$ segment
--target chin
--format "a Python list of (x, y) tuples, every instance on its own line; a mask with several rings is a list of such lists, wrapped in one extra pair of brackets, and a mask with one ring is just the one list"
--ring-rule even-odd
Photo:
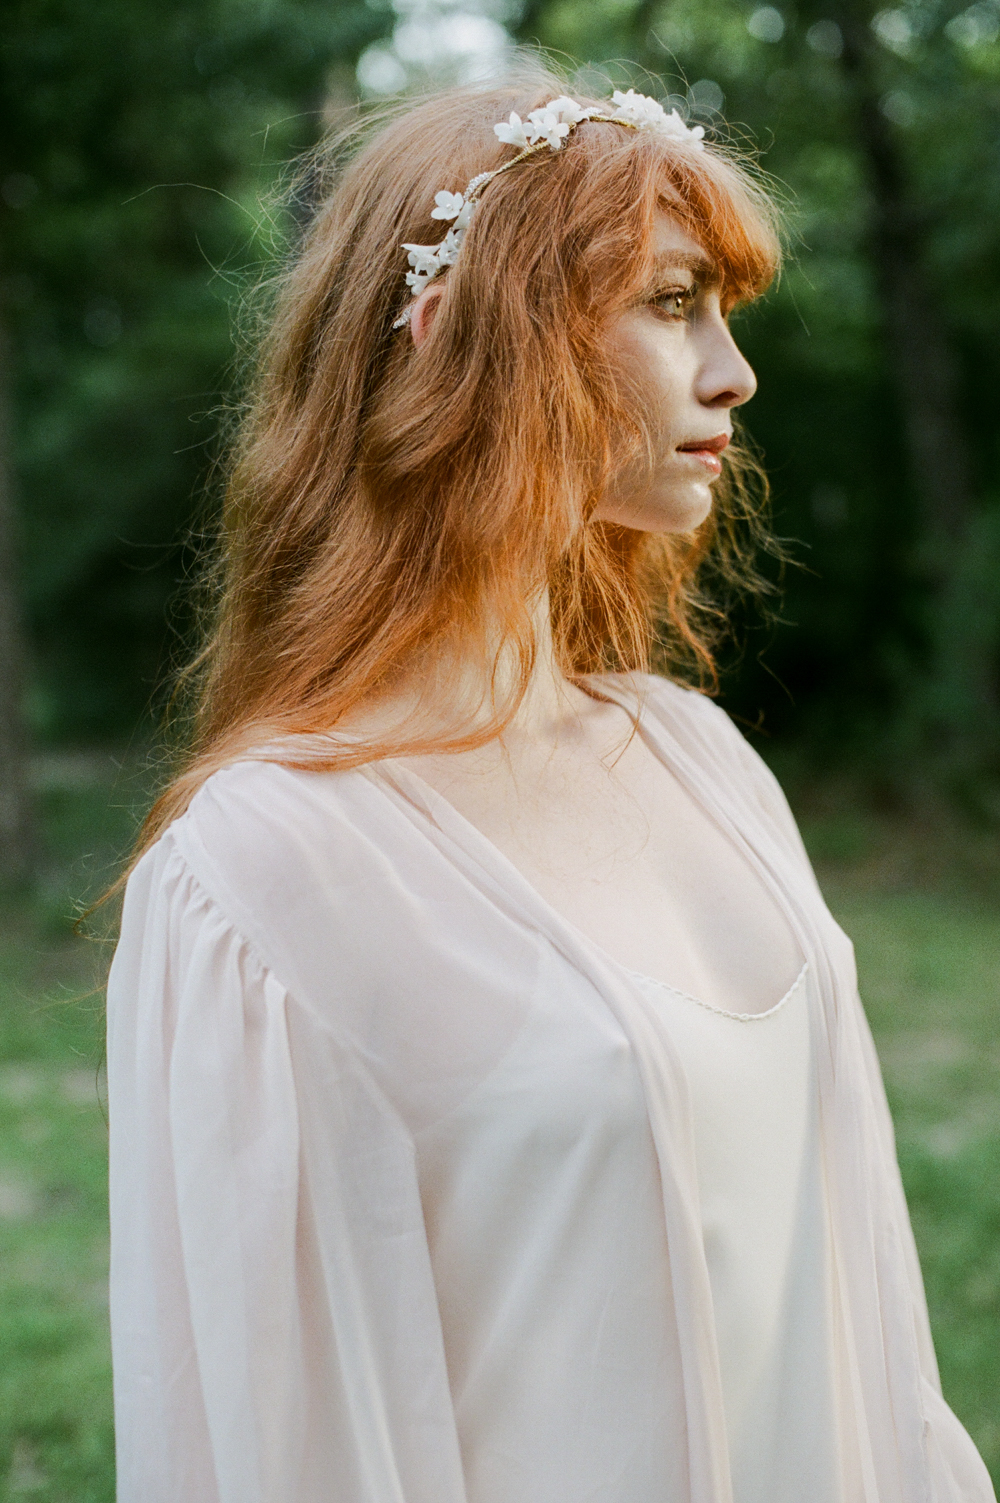
[(710, 486), (706, 484), (661, 495), (651, 495), (616, 505), (604, 504), (594, 513), (594, 520), (606, 521), (630, 529), (653, 533), (685, 533), (697, 529), (712, 512), (713, 498)]

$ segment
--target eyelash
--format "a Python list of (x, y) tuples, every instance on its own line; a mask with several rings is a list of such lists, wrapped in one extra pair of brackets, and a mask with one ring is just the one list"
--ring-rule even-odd
[[(698, 289), (696, 285), (688, 288), (674, 288), (659, 294), (650, 301), (652, 305), (673, 318), (683, 318), (694, 303)], [(671, 308), (670, 303), (676, 305)]]

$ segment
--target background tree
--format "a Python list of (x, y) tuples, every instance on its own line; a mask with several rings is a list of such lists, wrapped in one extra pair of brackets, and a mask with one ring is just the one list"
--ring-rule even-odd
[(254, 237), (261, 200), (284, 161), (317, 137), (324, 100), (344, 72), (352, 84), (355, 57), (392, 19), (364, 3), (118, 0), (15, 0), (5, 7), (2, 70), (3, 129), (0, 133), (0, 272), (12, 354), (9, 377), (16, 418), (15, 457), (23, 500), (23, 604), (34, 646), (29, 710), (36, 735), (80, 740), (128, 735), (143, 714), (166, 664), (168, 603), (188, 563), (185, 541), (232, 358), (231, 317), (248, 259), (263, 254)]
[(644, 0), (630, 8), (604, 3), (583, 7), (533, 0), (518, 33), (624, 80), (636, 76), (623, 57), (664, 78), (682, 106), (711, 123), (720, 111), (765, 148), (764, 166), (788, 187), (795, 238), (792, 266), (765, 306), (745, 317), (742, 336), (763, 379), (747, 422), (764, 447), (775, 480), (778, 528), (805, 543), (809, 575), (789, 575), (787, 616), (797, 627), (770, 642), (765, 671), (750, 656), (730, 690), (731, 701), (751, 718), (764, 709), (768, 725), (808, 740), (811, 751), (868, 760), (886, 782), (900, 782), (917, 768), (983, 794), (997, 768), (997, 430), (989, 394), (997, 377), (1000, 136), (1000, 14), (992, 0), (962, 8), (927, 0), (880, 11), (861, 0), (803, 0), (780, 8), (718, 0)]
[(33, 870), (35, 846), (30, 796), (23, 708), (24, 678), (24, 648), (18, 580), (14, 498), (15, 476), (11, 456), (11, 428), (6, 386), (9, 362), (4, 330), (0, 324), (0, 887), (18, 887), (30, 878)]
[(740, 335), (762, 378), (747, 419), (774, 476), (777, 525), (807, 568), (788, 572), (785, 617), (795, 630), (749, 628), (748, 650), (726, 678), (726, 704), (818, 763), (847, 760), (890, 789), (934, 779), (987, 806), (998, 774), (997, 656), (1000, 637), (1000, 502), (992, 395), (1000, 346), (1000, 0), (914, 0), (880, 11), (860, 0), (801, 0), (777, 7), (740, 0), (507, 0), (406, 0), (332, 4), (315, 0), (99, 0), (85, 8), (60, 0), (16, 0), (7, 8), (1, 182), (3, 300), (12, 345), (17, 467), (23, 501), (24, 612), (31, 636), (30, 712), (35, 735), (64, 740), (127, 735), (145, 711), (185, 619), (168, 607), (191, 560), (186, 542), (232, 360), (230, 327), (250, 263), (268, 254), (267, 236), (256, 236), (260, 199), (290, 156), (316, 136), (324, 98), (381, 97), (430, 73), (446, 52), (460, 72), (499, 54), (508, 36), (549, 48), (598, 88), (611, 81), (669, 90), (686, 111), (760, 143), (766, 168), (787, 188), (794, 234), (790, 269), (764, 305), (741, 316)]

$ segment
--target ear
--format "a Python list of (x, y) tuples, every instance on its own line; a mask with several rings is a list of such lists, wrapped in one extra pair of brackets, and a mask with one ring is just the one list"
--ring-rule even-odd
[(441, 298), (444, 292), (444, 286), (438, 282), (425, 288), (413, 304), (409, 325), (414, 344), (419, 348), (427, 337)]

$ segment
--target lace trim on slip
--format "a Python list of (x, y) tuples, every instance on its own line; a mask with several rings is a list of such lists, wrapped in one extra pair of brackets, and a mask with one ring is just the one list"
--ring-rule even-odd
[(719, 1008), (654, 977), (625, 967), (622, 968), (636, 980), (647, 983), (693, 1003), (717, 1015), (743, 1022), (755, 1022), (773, 1016), (786, 1004), (799, 988), (810, 966), (805, 961), (798, 975), (788, 990), (777, 1003), (765, 1011), (757, 1013), (738, 1013)]

